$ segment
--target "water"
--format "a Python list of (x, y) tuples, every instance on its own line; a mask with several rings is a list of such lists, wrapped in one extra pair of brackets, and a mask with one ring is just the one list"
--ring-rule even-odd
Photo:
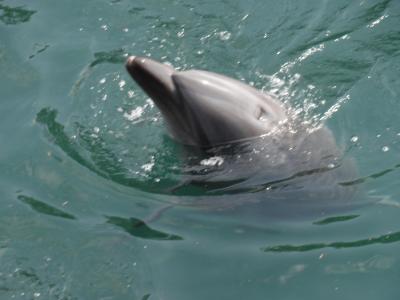
[[(259, 1), (123, 1), (36, 1), (2, 0), (0, 4), (0, 65), (1, 125), (0, 291), (0, 299), (224, 299), (398, 299), (400, 222), (399, 154), (400, 126), (398, 122), (400, 83), (400, 5), (398, 1)], [(338, 143), (356, 163), (359, 174), (352, 184), (358, 188), (358, 200), (366, 204), (331, 216), (296, 219), (291, 218), (254, 220), (251, 215), (217, 214), (208, 203), (213, 201), (206, 188), (182, 184), (182, 170), (186, 168), (181, 147), (168, 138), (159, 112), (128, 76), (123, 66), (127, 54), (146, 55), (168, 62), (181, 69), (198, 68), (211, 70), (237, 78), (274, 93), (311, 124), (325, 123), (333, 131)], [(202, 198), (205, 209), (189, 205), (197, 196)]]

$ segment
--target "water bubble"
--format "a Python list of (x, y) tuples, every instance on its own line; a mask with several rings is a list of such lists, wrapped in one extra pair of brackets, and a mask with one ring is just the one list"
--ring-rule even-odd
[(147, 163), (141, 166), (141, 170), (142, 169), (146, 172), (150, 172), (153, 168), (155, 164), (155, 160), (153, 156), (152, 156), (149, 163)]
[(180, 38), (184, 37), (185, 31), (183, 27), (180, 32), (179, 30), (178, 34), (177, 32), (177, 37)]
[(351, 142), (355, 143), (359, 140), (358, 136), (352, 136), (350, 140), (351, 140)]
[(147, 99), (146, 100), (147, 105), (151, 106), (149, 107), (152, 108), (154, 107), (154, 102), (149, 98)]
[(126, 84), (126, 81), (125, 80), (121, 80), (118, 84), (121, 90)]
[(140, 167), (146, 172), (150, 172), (154, 166), (154, 162), (150, 162), (150, 163), (145, 164)]
[(136, 108), (130, 111), (132, 112), (128, 113), (124, 113), (124, 116), (127, 120), (132, 121), (136, 120), (137, 119), (142, 116), (142, 115), (144, 111), (143, 107), (140, 107), (140, 106)]
[(136, 93), (132, 90), (129, 90), (128, 92), (128, 96), (129, 98), (133, 98), (135, 94)]
[(231, 37), (231, 33), (228, 31), (220, 31), (222, 32), (218, 32), (217, 34), (220, 39), (220, 40), (225, 41), (229, 40)]
[(204, 159), (199, 163), (203, 166), (219, 166), (223, 164), (224, 160), (223, 158), (218, 156), (214, 156), (207, 159)]

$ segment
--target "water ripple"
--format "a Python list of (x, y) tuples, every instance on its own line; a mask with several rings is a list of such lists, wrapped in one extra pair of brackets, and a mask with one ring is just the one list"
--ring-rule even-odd
[(67, 219), (76, 219), (76, 217), (70, 214), (65, 212), (62, 210), (52, 206), (42, 201), (36, 199), (32, 197), (24, 195), (18, 195), (17, 199), (27, 204), (34, 210), (39, 213)]
[(25, 9), (24, 6), (13, 7), (2, 4), (0, 4), (0, 12), (3, 12), (0, 16), (0, 21), (7, 25), (14, 25), (27, 22), (29, 21), (32, 15), (36, 13), (36, 11)]
[(165, 233), (151, 228), (143, 221), (135, 218), (124, 218), (113, 216), (106, 216), (107, 223), (112, 224), (122, 229), (126, 232), (133, 236), (138, 237), (143, 239), (156, 240), (166, 240), (170, 241), (183, 240), (183, 238), (177, 235)]
[(363, 247), (372, 245), (377, 244), (386, 244), (395, 243), (400, 241), (400, 231), (395, 232), (387, 234), (377, 237), (373, 237), (355, 241), (345, 242), (320, 243), (316, 243), (300, 245), (282, 245), (265, 247), (260, 250), (267, 252), (304, 252), (318, 250), (326, 248), (342, 249), (351, 248)]

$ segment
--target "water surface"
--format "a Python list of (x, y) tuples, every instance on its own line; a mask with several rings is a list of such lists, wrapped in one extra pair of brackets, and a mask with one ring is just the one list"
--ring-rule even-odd
[[(0, 5), (0, 137), (2, 142), (0, 150), (0, 294), (2, 299), (319, 299), (397, 299), (399, 294), (400, 190), (399, 186), (400, 126), (398, 121), (400, 84), (400, 3), (392, 0), (332, 1), (221, 1), (165, 0), (127, 1), (123, 0), (91, 1), (40, 1), (1, 0)], [(331, 215), (308, 218), (256, 218), (225, 213), (221, 216), (209, 207), (213, 199), (204, 186), (182, 184), (182, 171), (186, 167), (181, 147), (167, 136), (160, 113), (132, 81), (124, 69), (124, 62), (128, 54), (147, 56), (170, 63), (180, 69), (200, 68), (226, 74), (273, 93), (312, 125), (324, 123), (332, 130), (339, 145), (358, 167), (358, 176), (349, 183), (360, 191), (357, 200), (365, 204)], [(187, 205), (197, 197), (205, 198), (204, 207)]]

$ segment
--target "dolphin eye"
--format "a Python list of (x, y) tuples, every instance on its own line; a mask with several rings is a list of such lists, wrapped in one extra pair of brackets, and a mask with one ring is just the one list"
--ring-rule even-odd
[(267, 121), (268, 119), (268, 113), (263, 109), (261, 107), (258, 113), (257, 119), (261, 121)]

